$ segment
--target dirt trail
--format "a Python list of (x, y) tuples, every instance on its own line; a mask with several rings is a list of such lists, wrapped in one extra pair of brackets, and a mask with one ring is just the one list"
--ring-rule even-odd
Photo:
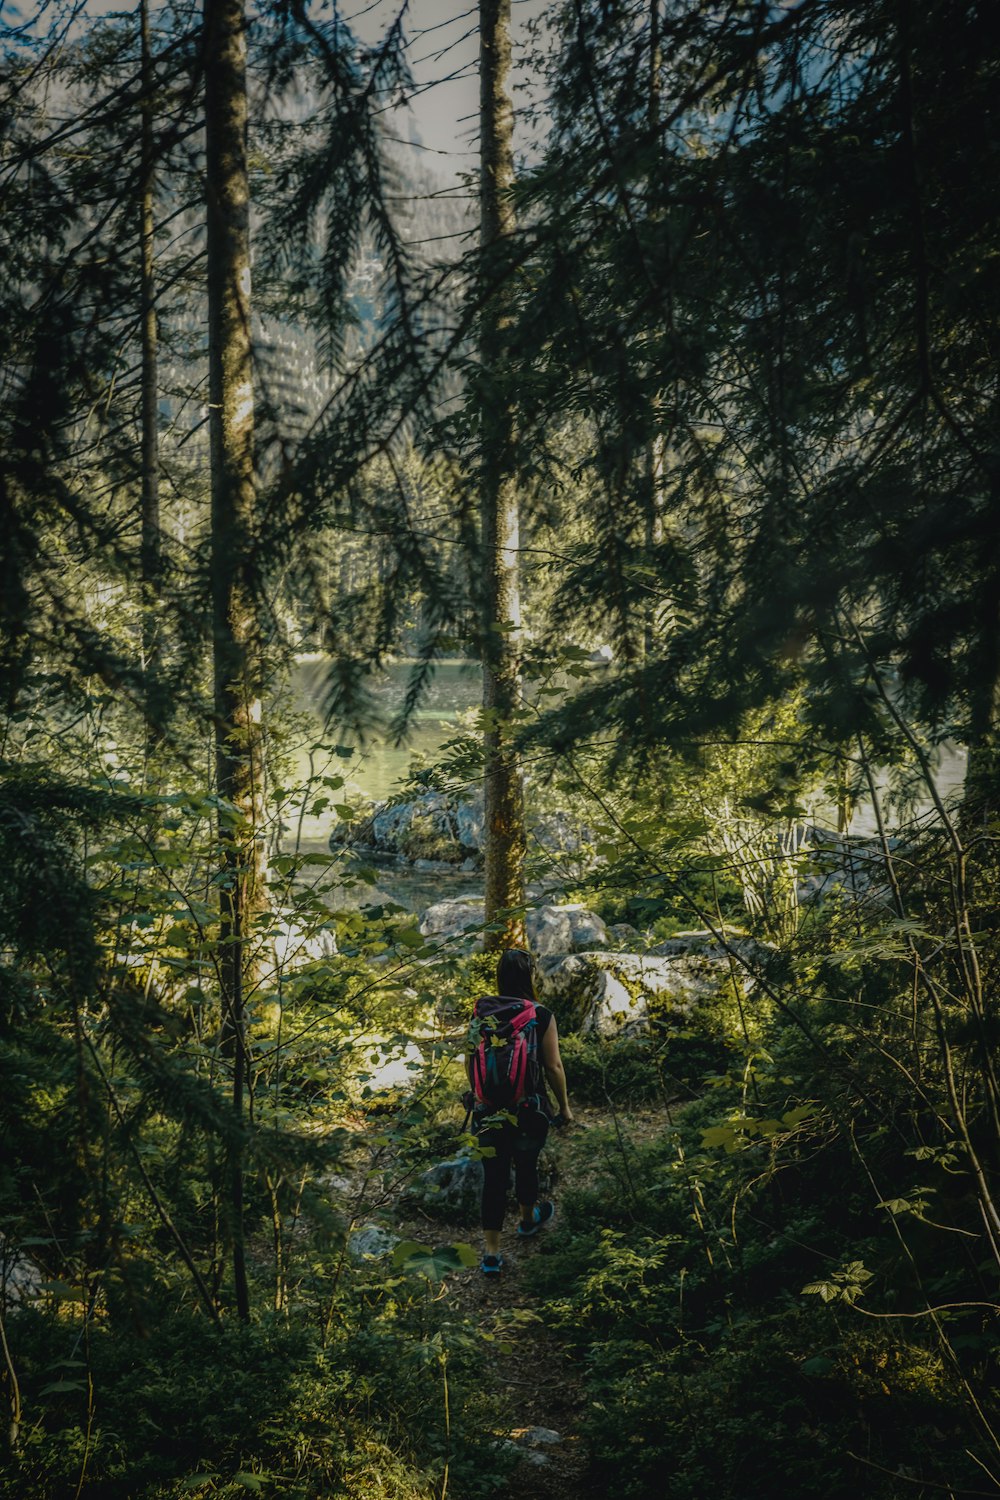
[[(507, 1413), (506, 1435), (525, 1450), (514, 1479), (497, 1493), (507, 1496), (513, 1488), (521, 1500), (590, 1500), (594, 1493), (588, 1484), (589, 1457), (580, 1430), (585, 1397), (578, 1367), (556, 1334), (546, 1329), (544, 1300), (529, 1293), (525, 1272), (532, 1257), (538, 1253), (544, 1238), (565, 1233), (559, 1212), (560, 1198), (580, 1170), (582, 1135), (579, 1127), (564, 1136), (551, 1135), (542, 1160), (543, 1194), (552, 1197), (558, 1208), (553, 1222), (532, 1239), (517, 1240), (517, 1209), (509, 1209), (503, 1240), (504, 1271), (500, 1278), (485, 1278), (478, 1268), (447, 1277), (448, 1295), (457, 1313), (484, 1327), (493, 1323), (495, 1314), (524, 1309), (538, 1318), (510, 1326), (502, 1335), (498, 1334), (489, 1379), (496, 1394), (497, 1410)], [(435, 1221), (434, 1238), (439, 1244), (451, 1240), (469, 1242), (480, 1249), (480, 1233), (464, 1225)], [(399, 1226), (402, 1233), (428, 1240), (427, 1222)], [(559, 1443), (532, 1441), (530, 1428), (546, 1429), (559, 1435)], [(581, 1128), (598, 1120), (597, 1112), (577, 1111)], [(545, 1188), (546, 1166), (551, 1173), (553, 1186)]]

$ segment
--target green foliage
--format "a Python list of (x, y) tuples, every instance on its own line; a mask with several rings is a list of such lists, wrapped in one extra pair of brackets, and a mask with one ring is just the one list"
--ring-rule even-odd
[(704, 1016), (683, 1026), (653, 1027), (648, 1034), (631, 1038), (610, 1038), (563, 1035), (559, 1044), (575, 1100), (603, 1107), (609, 1103), (625, 1111), (641, 1105), (665, 1103), (676, 1097), (689, 1098), (701, 1088), (705, 1077), (725, 1068), (731, 1045), (720, 1030), (714, 1035)]
[[(334, 1332), (324, 1341), (308, 1323), (266, 1317), (249, 1328), (212, 1329), (205, 1319), (174, 1312), (157, 1317), (155, 1338), (94, 1325), (82, 1341), (80, 1324), (25, 1310), (8, 1319), (19, 1355), (22, 1395), (34, 1417), (20, 1449), (0, 1483), (0, 1494), (32, 1500), (72, 1491), (85, 1463), (87, 1481), (109, 1497), (151, 1497), (191, 1493), (232, 1494), (255, 1488), (269, 1494), (277, 1480), (294, 1495), (334, 1494), (365, 1500), (374, 1485), (397, 1500), (425, 1500), (439, 1489), (442, 1464), (448, 1459), (462, 1494), (482, 1497), (495, 1478), (475, 1441), (483, 1413), (473, 1377), (480, 1341), (474, 1330), (442, 1319), (417, 1285), (397, 1276), (375, 1282), (358, 1272), (334, 1291)], [(448, 1362), (450, 1431), (444, 1418), (441, 1360)], [(328, 1303), (330, 1263), (315, 1289)]]

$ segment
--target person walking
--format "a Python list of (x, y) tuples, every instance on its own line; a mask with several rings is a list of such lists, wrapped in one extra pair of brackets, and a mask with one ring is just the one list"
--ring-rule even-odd
[[(481, 1216), (485, 1247), (480, 1271), (488, 1277), (500, 1277), (504, 1264), (500, 1249), (512, 1166), (520, 1216), (518, 1238), (532, 1238), (555, 1215), (551, 1200), (539, 1201), (538, 1161), (551, 1122), (560, 1128), (573, 1120), (559, 1047), (557, 1022), (551, 1010), (537, 1001), (530, 955), (521, 949), (507, 949), (497, 964), (497, 997), (482, 997), (475, 1005), (466, 1065), (472, 1098), (472, 1128), (484, 1153)], [(552, 1106), (549, 1087), (557, 1107)]]

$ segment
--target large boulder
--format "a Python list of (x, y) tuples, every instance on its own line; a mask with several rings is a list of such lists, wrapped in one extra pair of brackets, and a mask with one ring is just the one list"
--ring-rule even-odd
[(483, 1175), (482, 1163), (479, 1159), (463, 1152), (453, 1158), (436, 1165), (420, 1176), (404, 1193), (404, 1201), (421, 1209), (426, 1213), (462, 1224), (471, 1224), (477, 1222), (480, 1209)]
[[(484, 841), (484, 804), (481, 790), (463, 795), (430, 789), (404, 802), (377, 802), (348, 820), (338, 821), (330, 836), (331, 848), (346, 845), (374, 856), (390, 856), (412, 862), (417, 860), (459, 866), (470, 860), (480, 863)], [(577, 824), (566, 812), (542, 812), (529, 819), (529, 832), (534, 842), (554, 854), (579, 862), (585, 847), (593, 842), (593, 832)]]
[(525, 920), (529, 946), (537, 958), (605, 946), (607, 942), (607, 930), (601, 918), (579, 904), (543, 905), (529, 911)]
[[(606, 928), (601, 918), (580, 905), (555, 905), (543, 904), (527, 911), (526, 930), (530, 950), (539, 959), (602, 946), (606, 941)], [(434, 904), (426, 910), (421, 920), (420, 929), (423, 936), (453, 941), (465, 938), (472, 940), (475, 935), (470, 929), (480, 929), (484, 921), (484, 903), (481, 896), (466, 894)]]
[(537, 959), (555, 954), (565, 954), (573, 951), (573, 940), (572, 927), (568, 913), (562, 907), (542, 906), (526, 913), (526, 929), (529, 947)]
[(653, 1015), (685, 1021), (701, 1002), (713, 996), (731, 979), (731, 969), (726, 953), (678, 944), (673, 952), (644, 954), (606, 953), (577, 954), (542, 964), (542, 1000), (554, 1010), (563, 1029), (604, 1036), (636, 1034), (646, 1029)]
[(331, 846), (346, 844), (374, 855), (391, 856), (408, 861), (447, 866), (461, 865), (478, 854), (482, 844), (483, 824), (482, 793), (463, 798), (433, 789), (407, 801), (375, 804), (368, 814), (336, 825), (331, 835)]
[(584, 845), (593, 843), (595, 837), (592, 830), (579, 824), (564, 811), (541, 813), (531, 821), (531, 833), (534, 840), (543, 848), (552, 853), (574, 856), (579, 855)]
[(455, 823), (458, 841), (466, 854), (476, 854), (483, 848), (484, 820), (484, 804), (482, 792), (469, 799), (458, 802), (455, 811)]
[(468, 929), (481, 930), (484, 922), (484, 902), (482, 896), (472, 893), (438, 902), (426, 909), (419, 925), (421, 934), (426, 937), (442, 939), (455, 939), (469, 934)]

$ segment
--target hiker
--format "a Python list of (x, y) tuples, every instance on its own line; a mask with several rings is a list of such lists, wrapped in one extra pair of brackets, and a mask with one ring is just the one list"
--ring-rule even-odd
[[(473, 1127), (481, 1147), (493, 1149), (483, 1160), (484, 1177), (481, 1212), (485, 1249), (480, 1268), (486, 1276), (500, 1276), (504, 1262), (499, 1250), (512, 1164), (520, 1212), (519, 1237), (532, 1237), (554, 1216), (554, 1204), (548, 1200), (539, 1202), (538, 1159), (551, 1122), (560, 1128), (573, 1120), (559, 1048), (556, 1020), (551, 1010), (536, 1001), (530, 954), (517, 948), (504, 951), (497, 966), (497, 997), (483, 997), (475, 1003), (467, 1070), (470, 1084)], [(557, 1104), (557, 1113), (552, 1107), (546, 1084), (550, 1085)]]

